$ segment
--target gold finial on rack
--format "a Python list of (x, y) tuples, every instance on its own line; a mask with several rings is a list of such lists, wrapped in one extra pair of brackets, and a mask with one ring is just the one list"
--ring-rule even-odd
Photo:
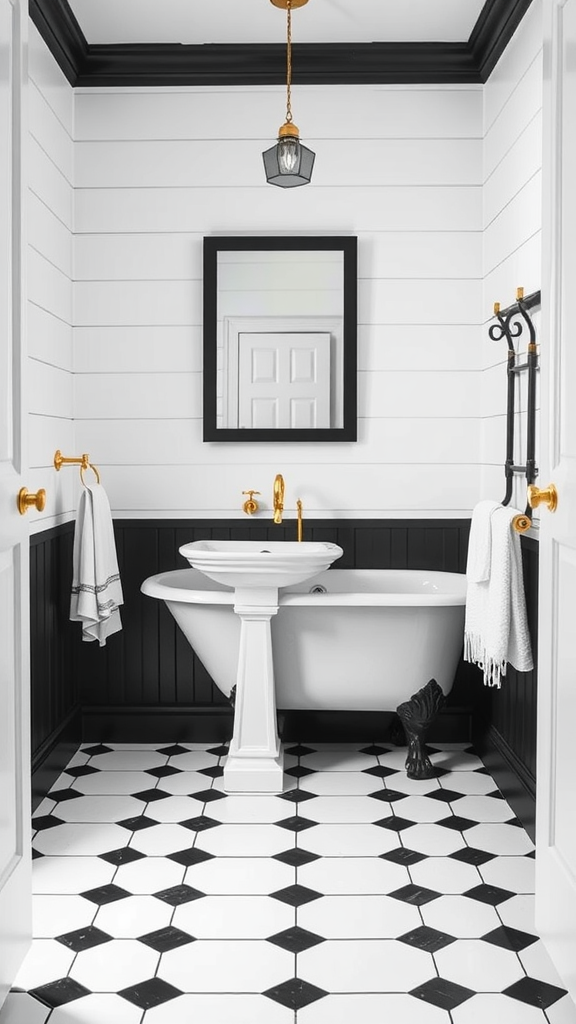
[(500, 311), (501, 306), (500, 302), (495, 302), (494, 301), (493, 310), (494, 315), (498, 315)]
[(55, 451), (53, 463), (55, 468), (58, 472), (63, 465), (72, 464), (79, 465), (82, 483), (84, 483), (84, 471), (91, 468), (96, 477), (97, 482), (100, 483), (100, 478), (99, 473), (96, 467), (90, 463), (89, 456), (86, 452), (79, 457), (64, 457), (59, 449)]
[(515, 531), (521, 533), (525, 533), (532, 526), (532, 522), (529, 516), (524, 514), (520, 514), (513, 517), (512, 521), (512, 525)]
[(520, 286), (518, 286), (516, 292), (516, 301), (520, 301), (523, 300), (524, 296), (524, 288)]

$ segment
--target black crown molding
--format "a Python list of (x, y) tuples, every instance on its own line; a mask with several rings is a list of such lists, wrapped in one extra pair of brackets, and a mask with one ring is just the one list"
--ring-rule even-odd
[[(81, 87), (158, 86), (217, 86), (282, 85), (285, 81), (285, 48), (284, 44), (194, 45), (172, 44), (89, 44), (66, 0), (29, 0), (30, 17), (71, 85)], [(297, 84), (448, 84), (485, 82), (533, 0), (486, 0), (469, 40), (461, 43), (392, 43), (378, 42), (358, 44), (293, 44), (293, 81)]]

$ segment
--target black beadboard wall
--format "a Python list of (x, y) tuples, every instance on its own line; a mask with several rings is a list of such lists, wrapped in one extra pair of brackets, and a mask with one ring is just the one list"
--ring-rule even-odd
[(39, 802), (81, 741), (81, 712), (76, 674), (74, 668), (74, 626), (69, 620), (70, 578), (72, 559), (73, 529), (71, 525), (53, 529), (32, 536), (30, 542), (30, 606), (31, 740), (34, 807)]
[[(72, 558), (73, 522), (31, 538), (32, 742), (34, 765), (60, 764), (68, 745), (84, 740), (132, 741), (219, 740), (231, 735), (232, 713), (229, 703), (212, 682), (163, 603), (141, 595), (139, 586), (147, 576), (188, 565), (177, 550), (184, 543), (198, 539), (295, 540), (295, 523), (278, 527), (265, 520), (116, 520), (115, 533), (125, 603), (122, 609), (123, 630), (109, 639), (105, 648), (82, 642), (80, 625), (68, 621)], [(536, 744), (536, 674), (508, 671), (501, 690), (485, 689), (479, 670), (462, 662), (441, 723), (448, 734), (437, 734), (435, 739), (475, 739), (494, 772), (499, 768), (507, 796), (515, 787), (519, 801), (528, 800), (524, 821), (533, 815)], [(336, 565), (342, 568), (410, 568), (465, 572), (470, 520), (315, 520), (305, 523), (305, 539), (340, 543), (345, 553)], [(525, 579), (532, 636), (537, 636), (538, 544), (522, 537)], [(309, 717), (306, 727), (309, 740), (323, 730), (342, 738), (350, 728), (350, 716), (342, 712)], [(303, 723), (296, 713), (283, 722), (286, 738)]]

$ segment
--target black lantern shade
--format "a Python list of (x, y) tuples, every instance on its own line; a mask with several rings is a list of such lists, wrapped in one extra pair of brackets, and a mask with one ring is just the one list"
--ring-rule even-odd
[(263, 157), (267, 182), (285, 188), (289, 188), (310, 183), (315, 157), (314, 152), (301, 144), (296, 126), (291, 123), (287, 123), (280, 128), (276, 145), (265, 151)]

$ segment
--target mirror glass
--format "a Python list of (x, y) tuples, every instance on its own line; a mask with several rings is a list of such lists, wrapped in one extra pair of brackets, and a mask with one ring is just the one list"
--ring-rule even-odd
[(357, 241), (355, 237), (288, 236), (284, 237), (209, 237), (204, 240), (204, 441), (319, 441), (356, 440)]

